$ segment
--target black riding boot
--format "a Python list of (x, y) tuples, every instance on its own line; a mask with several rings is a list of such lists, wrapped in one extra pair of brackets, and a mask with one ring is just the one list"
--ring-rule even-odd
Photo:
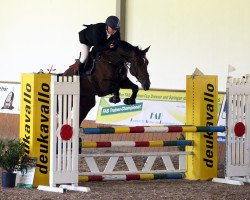
[(93, 59), (89, 68), (85, 71), (86, 75), (91, 75), (93, 70), (95, 66), (95, 59)]
[(80, 76), (84, 76), (86, 73), (86, 63), (84, 62), (85, 63), (80, 63), (79, 68), (79, 74)]

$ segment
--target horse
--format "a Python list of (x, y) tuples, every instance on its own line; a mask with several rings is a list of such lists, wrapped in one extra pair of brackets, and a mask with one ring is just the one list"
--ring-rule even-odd
[[(112, 103), (116, 103), (120, 102), (119, 89), (132, 89), (132, 95), (128, 98), (124, 98), (124, 104), (135, 104), (137, 95), (139, 89), (137, 85), (130, 80), (127, 75), (128, 71), (140, 82), (143, 89), (148, 91), (150, 87), (150, 80), (149, 75), (147, 70), (148, 62), (146, 55), (150, 47), (150, 46), (143, 50), (141, 50), (138, 46), (134, 46), (127, 42), (121, 40), (115, 45), (117, 45), (115, 49), (104, 51), (98, 54), (95, 59), (95, 66), (91, 74), (87, 76), (82, 74), (80, 77), (80, 97), (79, 120), (80, 125), (83, 119), (84, 120), (88, 113), (95, 105), (95, 96), (103, 97), (110, 94), (114, 95), (108, 100)], [(77, 75), (76, 71), (70, 66), (62, 75), (67, 76)], [(92, 65), (92, 60), (89, 58), (86, 65)]]

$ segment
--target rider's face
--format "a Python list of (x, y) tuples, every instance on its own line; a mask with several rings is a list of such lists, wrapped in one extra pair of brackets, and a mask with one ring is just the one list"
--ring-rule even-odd
[(112, 35), (113, 35), (118, 31), (116, 29), (112, 29), (112, 28), (108, 26), (107, 29), (108, 33)]

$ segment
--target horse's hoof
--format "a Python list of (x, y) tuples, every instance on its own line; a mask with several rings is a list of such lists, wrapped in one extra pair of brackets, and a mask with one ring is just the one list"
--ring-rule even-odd
[(120, 102), (120, 98), (118, 97), (113, 97), (115, 96), (109, 98), (109, 100), (110, 103), (115, 103), (115, 104)]
[(124, 100), (124, 104), (129, 105), (137, 103), (136, 102), (136, 100), (134, 99), (129, 98), (125, 98)]

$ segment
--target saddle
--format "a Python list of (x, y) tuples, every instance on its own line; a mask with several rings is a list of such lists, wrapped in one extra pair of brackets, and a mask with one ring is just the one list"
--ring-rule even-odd
[[(116, 76), (118, 76), (117, 78), (121, 79), (122, 81), (127, 75), (127, 63), (121, 62), (123, 61), (116, 62), (114, 63), (109, 59), (105, 57), (103, 57), (101, 53), (99, 53), (95, 55), (91, 52), (90, 52), (85, 62), (79, 64), (79, 69), (76, 70), (78, 74), (79, 75), (84, 77), (92, 75), (94, 73), (96, 66), (96, 61), (98, 60), (102, 60), (102, 58), (104, 62), (113, 63), (115, 67), (116, 67), (117, 71)], [(77, 65), (76, 63), (71, 66)], [(75, 62), (80, 62), (78, 61), (77, 61)]]
[[(94, 56), (95, 55), (91, 52), (90, 52), (86, 60), (83, 64), (80, 64), (79, 69), (79, 75), (82, 76), (89, 76), (93, 74), (95, 70), (96, 66), (96, 62), (97, 60), (101, 60), (103, 58), (101, 53), (98, 53), (98, 54)], [(115, 66), (118, 70), (118, 74), (122, 79), (121, 75), (125, 75), (126, 77), (127, 73), (126, 68), (126, 64), (122, 62), (117, 62), (119, 63), (115, 63)], [(105, 58), (104, 61), (105, 62), (113, 63), (110, 60)]]

